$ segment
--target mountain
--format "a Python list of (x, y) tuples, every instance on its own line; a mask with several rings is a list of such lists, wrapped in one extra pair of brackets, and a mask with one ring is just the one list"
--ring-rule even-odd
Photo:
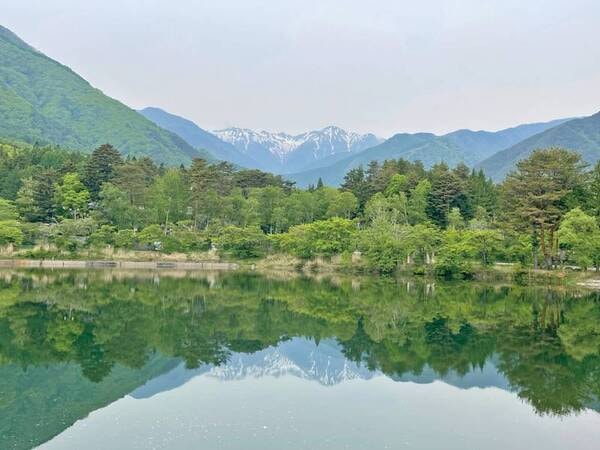
[(430, 133), (399, 133), (380, 144), (343, 158), (330, 158), (322, 160), (322, 165), (286, 176), (301, 186), (315, 184), (320, 177), (328, 185), (339, 185), (348, 171), (361, 165), (366, 167), (370, 161), (376, 160), (381, 162), (387, 159), (397, 159), (401, 158), (412, 161), (421, 161), (426, 168), (443, 161), (452, 167), (462, 162), (472, 167), (491, 155), (535, 134), (561, 125), (571, 119), (560, 119), (548, 122), (521, 125), (495, 132), (485, 131), (460, 130), (440, 136)]
[(109, 142), (124, 154), (149, 156), (159, 162), (170, 164), (188, 163), (193, 157), (206, 154), (195, 149), (179, 137), (159, 127), (122, 103), (105, 95), (67, 67), (55, 61), (29, 46), (9, 30), (0, 26), (0, 137), (23, 141), (55, 144), (88, 153), (100, 145)]
[(239, 151), (236, 147), (229, 143), (222, 140), (213, 134), (201, 128), (193, 122), (184, 118), (167, 112), (159, 108), (153, 107), (147, 107), (137, 112), (157, 125), (175, 134), (181, 138), (194, 148), (206, 150), (216, 158), (220, 160), (228, 161), (244, 167), (255, 167), (259, 164), (249, 156)]
[(562, 124), (532, 136), (519, 143), (497, 153), (477, 165), (496, 181), (502, 180), (515, 166), (518, 161), (525, 158), (536, 149), (554, 146), (561, 147), (579, 152), (585, 161), (592, 164), (600, 160), (600, 112), (591, 116), (577, 119), (570, 120)]
[(527, 138), (573, 119), (567, 118), (543, 122), (529, 124), (525, 124), (495, 132), (485, 131), (474, 131), (465, 129), (452, 132), (443, 136), (446, 140), (463, 149), (469, 159), (479, 162), (506, 148), (510, 147)]
[[(380, 371), (370, 369), (363, 364), (359, 364), (346, 358), (339, 343), (332, 339), (325, 339), (317, 343), (308, 339), (296, 337), (289, 340), (253, 353), (232, 353), (225, 364), (216, 366), (204, 365), (194, 369), (187, 369), (183, 363), (169, 371), (149, 381), (132, 392), (130, 396), (137, 399), (150, 398), (157, 394), (179, 388), (194, 378), (200, 376), (217, 378), (222, 381), (233, 381), (252, 378), (291, 376), (316, 382), (323, 386), (333, 386), (358, 379), (367, 380), (385, 375)], [(497, 368), (498, 362), (496, 357), (491, 357), (481, 367), (472, 367), (467, 372), (461, 373), (451, 370), (442, 374), (427, 365), (418, 373), (410, 372), (389, 376), (393, 381), (426, 384), (439, 380), (462, 389), (494, 387), (508, 391), (512, 389), (507, 379)]]
[(215, 131), (214, 134), (224, 141), (229, 142), (242, 152), (250, 156), (261, 165), (261, 168), (278, 173), (288, 173), (302, 170), (315, 165), (319, 166), (318, 162), (335, 155), (346, 155), (359, 152), (380, 143), (381, 139), (372, 134), (360, 134), (346, 131), (338, 127), (330, 126), (320, 130), (312, 131), (297, 135), (292, 135), (285, 133), (275, 133), (236, 128), (229, 128)]

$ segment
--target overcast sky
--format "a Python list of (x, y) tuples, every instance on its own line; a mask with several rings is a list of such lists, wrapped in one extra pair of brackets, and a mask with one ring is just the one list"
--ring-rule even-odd
[(398, 132), (431, 131), (440, 133), (460, 128), (498, 129), (525, 122), (592, 114), (600, 109), (600, 0), (410, 0), (83, 0), (0, 0), (0, 21), (31, 45), (75, 70), (95, 86), (132, 107), (157, 106), (193, 120), (206, 130), (234, 126), (296, 133), (333, 124), (361, 132), (371, 131), (386, 137)]

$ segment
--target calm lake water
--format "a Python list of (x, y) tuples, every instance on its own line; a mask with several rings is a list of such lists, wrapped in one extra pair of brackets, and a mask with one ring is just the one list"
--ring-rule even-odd
[(269, 279), (255, 274), (206, 274), (119, 272), (0, 272), (0, 449), (209, 449), (600, 449), (600, 297), (595, 293), (575, 290), (385, 279)]

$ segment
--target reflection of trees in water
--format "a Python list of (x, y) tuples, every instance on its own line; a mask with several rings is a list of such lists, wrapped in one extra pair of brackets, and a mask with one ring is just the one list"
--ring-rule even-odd
[(428, 366), (441, 377), (451, 372), (462, 376), (497, 355), (497, 366), (517, 392), (541, 413), (563, 414), (580, 410), (597, 399), (600, 392), (600, 304), (595, 296), (575, 296), (565, 291), (501, 286), (483, 286), (471, 283), (436, 284), (435, 290), (423, 283), (411, 281), (409, 285), (389, 279), (361, 280), (360, 287), (351, 281), (317, 282), (305, 279), (274, 281), (255, 275), (229, 274), (219, 278), (161, 278), (159, 284), (137, 276), (106, 279), (104, 273), (62, 272), (59, 276), (15, 274), (0, 281), (0, 361), (16, 363), (24, 367), (61, 362), (76, 362), (87, 379), (97, 382), (105, 378), (117, 364), (140, 369), (155, 352), (184, 360), (189, 369), (204, 364), (220, 365), (227, 361), (231, 352), (252, 353), (297, 335), (313, 339), (336, 338), (345, 357), (392, 376), (410, 373), (419, 375)]

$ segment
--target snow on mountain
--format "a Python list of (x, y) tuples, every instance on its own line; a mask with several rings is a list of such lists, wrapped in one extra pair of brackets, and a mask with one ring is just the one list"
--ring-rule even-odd
[[(187, 369), (183, 362), (172, 370), (149, 381), (130, 394), (133, 398), (148, 398), (159, 393), (178, 388), (197, 376), (213, 377), (223, 381), (233, 381), (251, 378), (291, 376), (314, 381), (325, 386), (332, 386), (358, 379), (366, 380), (385, 375), (379, 370), (370, 370), (365, 365), (348, 360), (345, 356), (339, 343), (333, 339), (324, 339), (317, 344), (314, 340), (297, 337), (253, 353), (231, 353), (226, 363), (216, 366), (206, 364), (194, 369)], [(474, 387), (495, 387), (509, 391), (513, 389), (507, 379), (498, 369), (498, 358), (494, 356), (486, 361), (483, 366), (473, 366), (465, 374), (450, 370), (442, 375), (427, 364), (419, 373), (406, 372), (402, 374), (392, 374), (386, 375), (397, 382), (431, 383), (438, 380), (463, 389)]]
[(383, 140), (372, 134), (362, 134), (346, 131), (336, 126), (330, 126), (323, 129), (295, 135), (279, 132), (256, 131), (238, 128), (229, 128), (212, 132), (222, 140), (234, 145), (237, 149), (265, 165), (266, 168), (280, 172), (291, 172), (299, 170), (317, 161), (334, 155), (354, 153), (379, 144)]

